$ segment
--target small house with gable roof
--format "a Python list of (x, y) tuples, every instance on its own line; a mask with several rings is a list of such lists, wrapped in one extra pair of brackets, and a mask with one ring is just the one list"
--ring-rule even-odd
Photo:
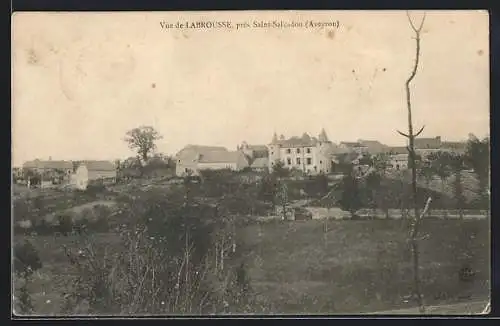
[(87, 188), (89, 184), (95, 182), (112, 183), (116, 183), (117, 172), (116, 167), (114, 163), (109, 161), (81, 161), (72, 177), (72, 184), (77, 188), (83, 190)]
[(188, 145), (176, 154), (176, 176), (184, 176), (188, 175), (197, 176), (200, 170), (216, 170), (227, 169), (237, 171), (239, 171), (249, 166), (249, 163), (244, 153), (240, 150), (234, 151), (228, 151), (225, 147), (193, 145)]

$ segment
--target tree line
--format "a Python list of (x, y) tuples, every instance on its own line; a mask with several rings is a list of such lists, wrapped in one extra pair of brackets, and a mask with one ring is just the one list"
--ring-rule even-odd
[[(489, 210), (489, 184), (490, 170), (489, 157), (490, 145), (489, 136), (479, 140), (475, 135), (470, 135), (465, 152), (461, 153), (446, 151), (431, 152), (426, 158), (420, 158), (415, 161), (417, 176), (426, 186), (417, 188), (417, 198), (422, 207), (429, 196), (433, 197), (434, 207), (446, 209), (456, 209), (462, 218), (466, 208)], [(409, 184), (404, 171), (388, 172), (387, 167), (388, 157), (382, 154), (374, 157), (369, 163), (370, 169), (365, 176), (356, 175), (356, 169), (350, 169), (351, 172), (346, 174), (342, 180), (340, 188), (340, 199), (338, 203), (344, 210), (349, 211), (354, 215), (358, 209), (369, 207), (376, 209), (382, 209), (386, 211), (390, 208), (409, 207)], [(464, 184), (463, 171), (472, 171), (477, 184), (476, 189), (470, 189), (472, 185)], [(438, 179), (440, 183), (440, 191), (431, 191), (431, 184), (434, 179)], [(465, 195), (466, 186), (475, 196), (474, 200), (468, 201)], [(451, 192), (447, 186), (451, 178)]]

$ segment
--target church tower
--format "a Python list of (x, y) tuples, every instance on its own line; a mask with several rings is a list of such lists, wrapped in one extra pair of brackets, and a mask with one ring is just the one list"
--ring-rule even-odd
[(280, 159), (280, 146), (276, 132), (273, 135), (272, 139), (270, 144), (268, 144), (269, 162), (269, 169), (272, 170), (273, 165), (276, 161)]
[(324, 128), (323, 127), (318, 137), (318, 167), (321, 172), (326, 173), (330, 173), (332, 168), (332, 164), (331, 149), (332, 144), (329, 140)]
[(319, 135), (318, 139), (321, 143), (328, 142), (329, 142), (329, 140), (327, 136), (326, 132), (323, 127)]

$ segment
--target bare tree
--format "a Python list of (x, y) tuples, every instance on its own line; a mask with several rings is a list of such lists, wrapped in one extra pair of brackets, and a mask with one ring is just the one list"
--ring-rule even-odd
[[(421, 33), (426, 17), (425, 12), (418, 27), (414, 23), (408, 11), (406, 13), (410, 25), (415, 35), (416, 47), (415, 46), (416, 53), (413, 68), (405, 84), (408, 121), (408, 133), (404, 133), (398, 130), (397, 132), (408, 139), (408, 144), (407, 148), (409, 155), (409, 164), (411, 167), (411, 183), (412, 189), (411, 194), (414, 213), (414, 217), (410, 224), (410, 243), (412, 251), (415, 295), (419, 306), (419, 311), (424, 314), (425, 308), (420, 288), (419, 264), (418, 233), (419, 225), (424, 215), (419, 215), (417, 196), (417, 184), (416, 155), (414, 145), (415, 138), (421, 134), (425, 126), (422, 126), (415, 134), (413, 129), (411, 98), (410, 85), (416, 75), (418, 68), (421, 48), (420, 50)], [(426, 206), (427, 210), (430, 203), (430, 197)]]

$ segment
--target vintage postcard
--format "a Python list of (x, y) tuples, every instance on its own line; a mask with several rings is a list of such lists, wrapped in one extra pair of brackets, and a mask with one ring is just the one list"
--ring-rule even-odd
[(490, 295), (489, 17), (486, 11), (400, 11), (82, 12), (16, 12), (12, 17), (12, 233), (13, 314), (17, 316), (67, 316), (266, 315), (365, 314), (453, 315), (488, 314)]

